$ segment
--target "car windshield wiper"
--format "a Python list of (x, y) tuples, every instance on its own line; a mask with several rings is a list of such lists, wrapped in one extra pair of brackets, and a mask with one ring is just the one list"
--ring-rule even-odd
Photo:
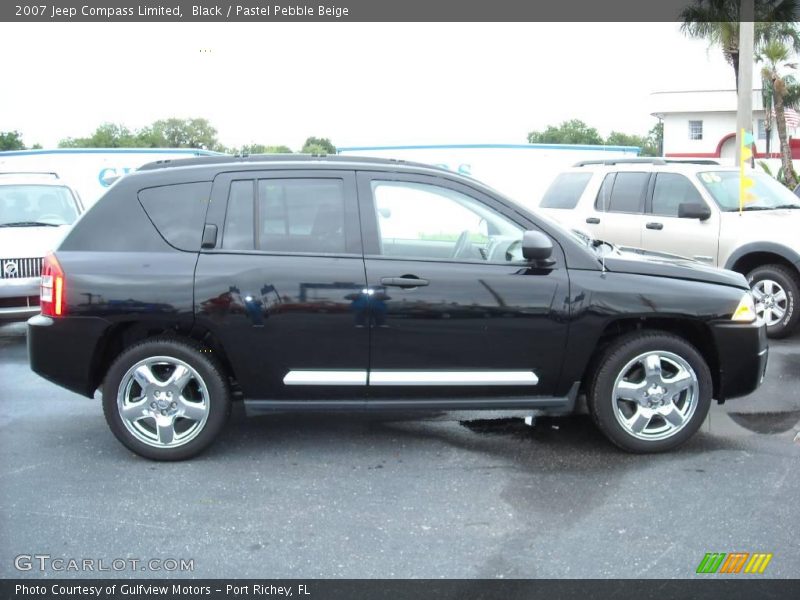
[(800, 209), (800, 204), (781, 204), (783, 205), (778, 205), (772, 208), (777, 209)]
[(44, 226), (58, 227), (61, 224), (43, 222), (35, 221), (20, 221), (18, 222), (14, 222), (4, 223), (0, 224), (0, 227), (21, 227)]

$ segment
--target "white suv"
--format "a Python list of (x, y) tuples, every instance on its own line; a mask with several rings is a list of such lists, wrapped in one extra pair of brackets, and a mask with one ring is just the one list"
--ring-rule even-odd
[(739, 211), (739, 169), (723, 167), (709, 161), (673, 162), (661, 159), (585, 161), (558, 175), (540, 200), (540, 211), (573, 228), (589, 233), (592, 237), (619, 245), (675, 254), (742, 273), (747, 276), (756, 298), (758, 316), (766, 323), (769, 336), (776, 338), (789, 335), (800, 318), (797, 302), (800, 295), (800, 199), (769, 175), (754, 171), (747, 173), (756, 181), (751, 191), (756, 198)]
[(69, 228), (84, 210), (77, 192), (54, 174), (34, 173), (0, 173), (0, 320), (22, 320), (40, 312), (39, 301), (41, 264), (46, 252), (56, 247)]

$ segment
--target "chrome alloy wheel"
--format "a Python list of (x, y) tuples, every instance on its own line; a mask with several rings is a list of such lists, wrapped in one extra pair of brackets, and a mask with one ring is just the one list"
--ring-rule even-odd
[(696, 373), (688, 362), (674, 353), (663, 351), (652, 351), (639, 355), (627, 363), (616, 378), (613, 389), (613, 411), (617, 420), (628, 433), (641, 440), (652, 441), (667, 439), (682, 430), (691, 419), (697, 407), (699, 395), (699, 382)]
[(206, 384), (196, 370), (182, 360), (166, 356), (155, 356), (137, 362), (125, 373), (118, 388), (117, 407), (123, 424), (136, 439), (148, 445), (160, 448), (171, 448), (181, 446), (192, 440), (203, 430), (209, 415), (209, 393)]
[(788, 307), (788, 298), (786, 292), (782, 286), (774, 280), (768, 279), (763, 279), (758, 281), (753, 285), (752, 290), (755, 301), (757, 319), (759, 323), (766, 323), (767, 326), (773, 326), (782, 321), (786, 314)]

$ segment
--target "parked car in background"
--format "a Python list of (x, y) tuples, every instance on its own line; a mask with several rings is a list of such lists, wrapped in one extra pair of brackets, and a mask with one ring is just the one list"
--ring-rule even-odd
[(0, 320), (23, 320), (39, 312), (40, 275), (43, 258), (46, 252), (55, 248), (68, 229), (83, 211), (83, 205), (76, 191), (53, 173), (0, 173)]
[(800, 319), (800, 200), (790, 191), (771, 177), (761, 172), (749, 172), (755, 183), (751, 191), (756, 198), (739, 210), (739, 170), (708, 163), (671, 162), (659, 159), (588, 161), (560, 173), (542, 197), (539, 206), (542, 211), (567, 226), (587, 231), (591, 236), (622, 246), (671, 253), (739, 272), (746, 276), (755, 296), (758, 317), (766, 323), (769, 337), (780, 338), (791, 334)]
[(103, 410), (112, 432), (128, 449), (154, 460), (188, 459), (208, 446), (223, 428), (233, 400), (242, 399), (248, 412), (299, 410), (521, 410), (527, 413), (571, 414), (583, 396), (597, 425), (616, 445), (633, 452), (666, 451), (686, 441), (702, 424), (713, 397), (720, 401), (748, 394), (761, 384), (767, 360), (766, 329), (756, 323), (752, 294), (743, 275), (683, 260), (609, 253), (514, 203), (477, 181), (431, 166), (386, 160), (342, 157), (201, 158), (147, 165), (123, 178), (88, 211), (44, 264), (41, 314), (28, 320), (28, 346), (31, 369), (49, 380), (90, 398), (101, 387)]
[(533, 207), (555, 173), (581, 160), (630, 158), (638, 156), (641, 148), (634, 146), (622, 146), (575, 144), (503, 144), (480, 143), (476, 144), (443, 144), (384, 146), (339, 147), (336, 153), (353, 157), (361, 156), (403, 160), (432, 165), (474, 178), (513, 198), (527, 208)]

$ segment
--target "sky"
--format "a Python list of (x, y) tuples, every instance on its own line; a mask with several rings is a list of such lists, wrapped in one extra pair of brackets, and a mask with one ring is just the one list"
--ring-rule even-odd
[(572, 118), (581, 119), (604, 135), (614, 130), (643, 135), (657, 122), (651, 115), (650, 94), (659, 90), (734, 89), (733, 71), (716, 48), (709, 49), (706, 41), (686, 39), (675, 23), (49, 23), (0, 23), (0, 54), (3, 66), (0, 88), (0, 131), (18, 130), (26, 143), (54, 147), (62, 138), (88, 136), (101, 122), (116, 122), (135, 130), (163, 117), (206, 117), (218, 131), (219, 142), (231, 147), (250, 143), (285, 144), (298, 151), (308, 136), (329, 137), (336, 146), (479, 143), (525, 143), (527, 133)]

